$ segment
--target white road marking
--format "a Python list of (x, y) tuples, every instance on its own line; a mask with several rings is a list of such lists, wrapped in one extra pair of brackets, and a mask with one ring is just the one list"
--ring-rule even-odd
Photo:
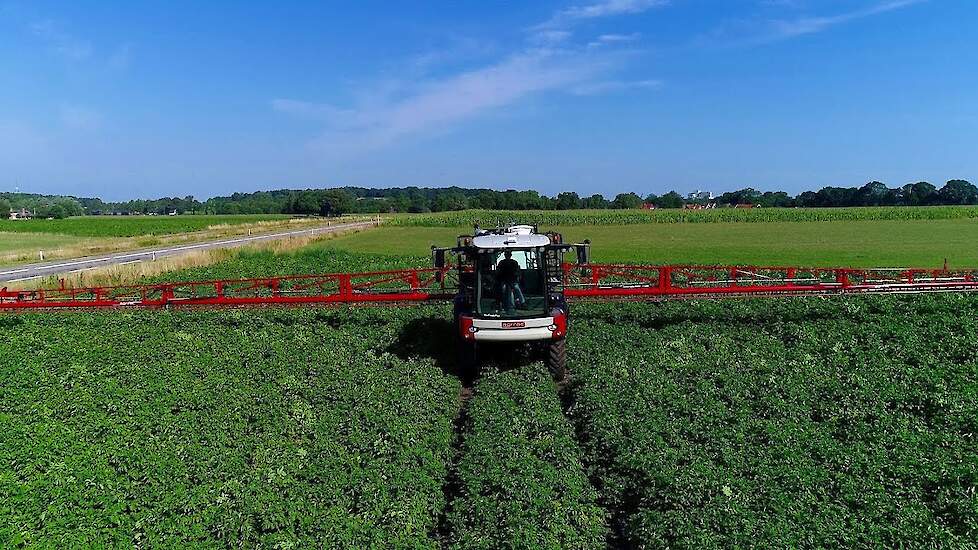
[(0, 272), (0, 275), (6, 275), (18, 273), (22, 272), (27, 271), (30, 269), (28, 268), (24, 268), (22, 269), (10, 270), (8, 271)]
[(21, 278), (13, 279), (6, 281), (11, 283), (35, 279), (43, 277), (42, 275), (34, 275), (36, 276), (25, 277)]

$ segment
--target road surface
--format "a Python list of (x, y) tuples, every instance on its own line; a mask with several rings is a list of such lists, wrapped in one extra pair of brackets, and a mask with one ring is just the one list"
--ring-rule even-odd
[(0, 284), (25, 281), (50, 276), (85, 271), (112, 265), (132, 264), (185, 253), (190, 251), (237, 247), (244, 245), (293, 237), (323, 234), (351, 229), (371, 227), (377, 224), (373, 221), (340, 224), (336, 225), (242, 237), (227, 238), (215, 241), (208, 241), (184, 245), (155, 248), (73, 259), (22, 265), (0, 268)]

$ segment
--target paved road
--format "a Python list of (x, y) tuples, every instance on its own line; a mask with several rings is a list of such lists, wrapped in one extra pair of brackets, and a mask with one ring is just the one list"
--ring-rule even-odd
[(305, 236), (330, 233), (349, 229), (370, 227), (376, 225), (374, 221), (349, 223), (298, 230), (242, 237), (236, 237), (176, 246), (140, 250), (51, 262), (18, 265), (5, 268), (0, 267), (0, 283), (25, 281), (48, 276), (85, 271), (111, 265), (120, 265), (151, 261), (157, 258), (181, 254), (189, 251), (236, 247), (249, 244), (286, 238), (294, 236)]

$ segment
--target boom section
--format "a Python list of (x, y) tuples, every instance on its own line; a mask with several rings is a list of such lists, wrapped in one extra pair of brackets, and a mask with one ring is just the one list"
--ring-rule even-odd
[[(445, 301), (453, 299), (459, 291), (459, 278), (471, 275), (471, 267), (444, 263), (437, 267), (354, 273), (342, 273), (132, 285), (26, 290), (0, 289), (0, 310), (60, 308), (91, 308), (282, 305)], [(771, 296), (886, 293), (965, 292), (978, 291), (978, 270), (920, 269), (875, 269), (672, 265), (635, 265), (562, 263), (550, 283), (567, 298), (706, 299), (733, 296)]]
[(84, 308), (199, 306), (291, 305), (369, 302), (418, 302), (450, 299), (454, 294), (454, 280), (447, 268), (423, 268), (357, 273), (346, 273), (255, 278), (76, 288), (62, 286), (54, 289), (22, 290), (0, 289), (0, 309)]
[(614, 298), (641, 297), (666, 299), (675, 298), (706, 298), (741, 295), (756, 296), (885, 293), (964, 292), (978, 290), (978, 270), (921, 269), (911, 268), (878, 269), (671, 265), (635, 265), (601, 264), (575, 265), (564, 263), (563, 268), (563, 288), (566, 297)]

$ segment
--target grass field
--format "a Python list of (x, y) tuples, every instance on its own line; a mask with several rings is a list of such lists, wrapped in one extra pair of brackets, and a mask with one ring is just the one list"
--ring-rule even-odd
[[(71, 258), (142, 248), (215, 239), (231, 236), (306, 228), (319, 224), (330, 223), (321, 219), (307, 218), (292, 219), (284, 216), (163, 216), (159, 217), (89, 217), (64, 220), (29, 220), (0, 222), (8, 232), (0, 231), (0, 265), (41, 261), (39, 251), (43, 251), (44, 260)], [(52, 233), (45, 230), (64, 230), (70, 233)], [(66, 222), (62, 224), (48, 225), (56, 222)]]
[(128, 237), (148, 235), (163, 235), (196, 231), (218, 225), (234, 225), (266, 221), (288, 219), (288, 215), (192, 215), (170, 216), (89, 216), (52, 220), (41, 219), (21, 220), (0, 220), (0, 233), (48, 233), (84, 237)]
[[(562, 226), (558, 228), (569, 243), (591, 239), (594, 262), (735, 264), (874, 267), (940, 267), (946, 257), (952, 266), (978, 268), (978, 220), (968, 219), (941, 220), (738, 223), (657, 224)], [(457, 235), (471, 233), (471, 227), (383, 227), (379, 229), (335, 239), (330, 245), (344, 250), (383, 254), (401, 254), (430, 255), (430, 245), (453, 246)]]

